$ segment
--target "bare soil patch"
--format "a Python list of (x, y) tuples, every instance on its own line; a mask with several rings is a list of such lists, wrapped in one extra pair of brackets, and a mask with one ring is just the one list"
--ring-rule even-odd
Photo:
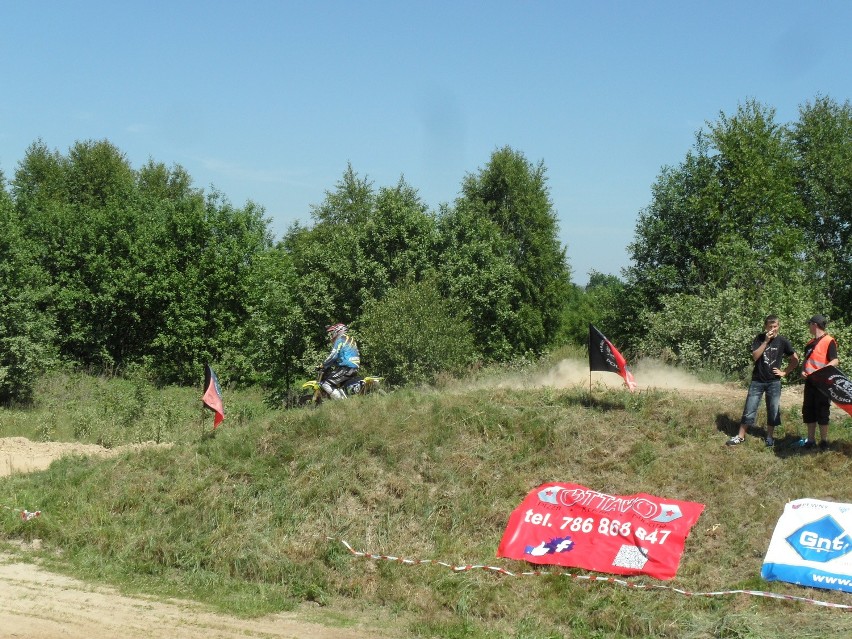
[(23, 437), (0, 438), (0, 477), (7, 476), (16, 473), (25, 473), (45, 469), (55, 460), (63, 456), (74, 454), (106, 457), (119, 455), (127, 451), (154, 446), (169, 446), (169, 444), (159, 444), (149, 443), (125, 445), (112, 448), (105, 448), (100, 445), (63, 442), (35, 442)]
[(0, 554), (0, 638), (5, 639), (113, 639), (119, 637), (126, 639), (229, 639), (234, 638), (365, 639), (378, 635), (359, 628), (334, 628), (304, 620), (309, 612), (270, 615), (259, 619), (243, 619), (212, 613), (199, 604), (183, 601), (162, 601), (141, 597), (124, 596), (112, 589), (94, 585), (50, 572), (30, 563), (22, 563), (9, 554)]

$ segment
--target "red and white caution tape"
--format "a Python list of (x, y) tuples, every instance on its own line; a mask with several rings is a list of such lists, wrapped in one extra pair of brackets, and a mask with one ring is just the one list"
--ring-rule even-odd
[(19, 513), (20, 516), (23, 521), (28, 521), (37, 517), (41, 517), (41, 511), (36, 511), (32, 512), (25, 509), (12, 508), (4, 505), (3, 504), (2, 508), (10, 511)]
[(814, 605), (846, 610), (852, 610), (852, 605), (839, 604), (808, 598), (763, 591), (745, 590), (740, 589), (708, 592), (692, 592), (664, 585), (652, 584), (634, 583), (621, 579), (595, 575), (582, 575), (563, 572), (552, 572), (539, 570), (515, 573), (501, 567), (469, 564), (465, 565), (453, 565), (442, 561), (432, 560), (410, 559), (378, 554), (367, 553), (354, 550), (348, 542), (328, 537), (332, 541), (338, 541), (347, 548), (352, 555), (373, 560), (384, 560), (409, 565), (432, 564), (448, 568), (456, 572), (461, 572), (480, 569), (506, 575), (512, 577), (555, 575), (581, 581), (612, 583), (634, 589), (655, 589), (668, 590), (689, 597), (710, 597), (740, 594), (807, 603)]

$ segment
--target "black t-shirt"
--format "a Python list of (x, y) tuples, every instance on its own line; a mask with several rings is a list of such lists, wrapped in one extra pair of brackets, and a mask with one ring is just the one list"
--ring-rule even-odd
[[(778, 335), (769, 342), (761, 357), (754, 364), (752, 380), (764, 382), (773, 381), (781, 378), (773, 374), (772, 368), (781, 368), (784, 357), (789, 357), (795, 353), (791, 343), (784, 335)], [(764, 343), (766, 336), (765, 332), (756, 336), (752, 344), (751, 351), (754, 352)]]

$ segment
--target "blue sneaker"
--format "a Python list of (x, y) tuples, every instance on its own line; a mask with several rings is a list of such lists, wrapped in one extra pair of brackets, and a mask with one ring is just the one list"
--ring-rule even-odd
[(806, 438), (802, 438), (798, 443), (798, 446), (803, 449), (811, 449), (815, 448), (816, 444), (815, 442)]

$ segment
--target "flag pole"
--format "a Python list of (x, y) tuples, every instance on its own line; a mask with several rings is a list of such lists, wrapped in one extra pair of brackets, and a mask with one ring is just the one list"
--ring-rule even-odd
[(589, 336), (587, 346), (589, 357), (589, 400), (588, 405), (591, 409), (592, 403), (592, 357), (593, 341), (592, 336), (594, 328), (591, 322), (589, 324)]
[(589, 407), (593, 406), (592, 405), (592, 372), (590, 368), (589, 375)]

